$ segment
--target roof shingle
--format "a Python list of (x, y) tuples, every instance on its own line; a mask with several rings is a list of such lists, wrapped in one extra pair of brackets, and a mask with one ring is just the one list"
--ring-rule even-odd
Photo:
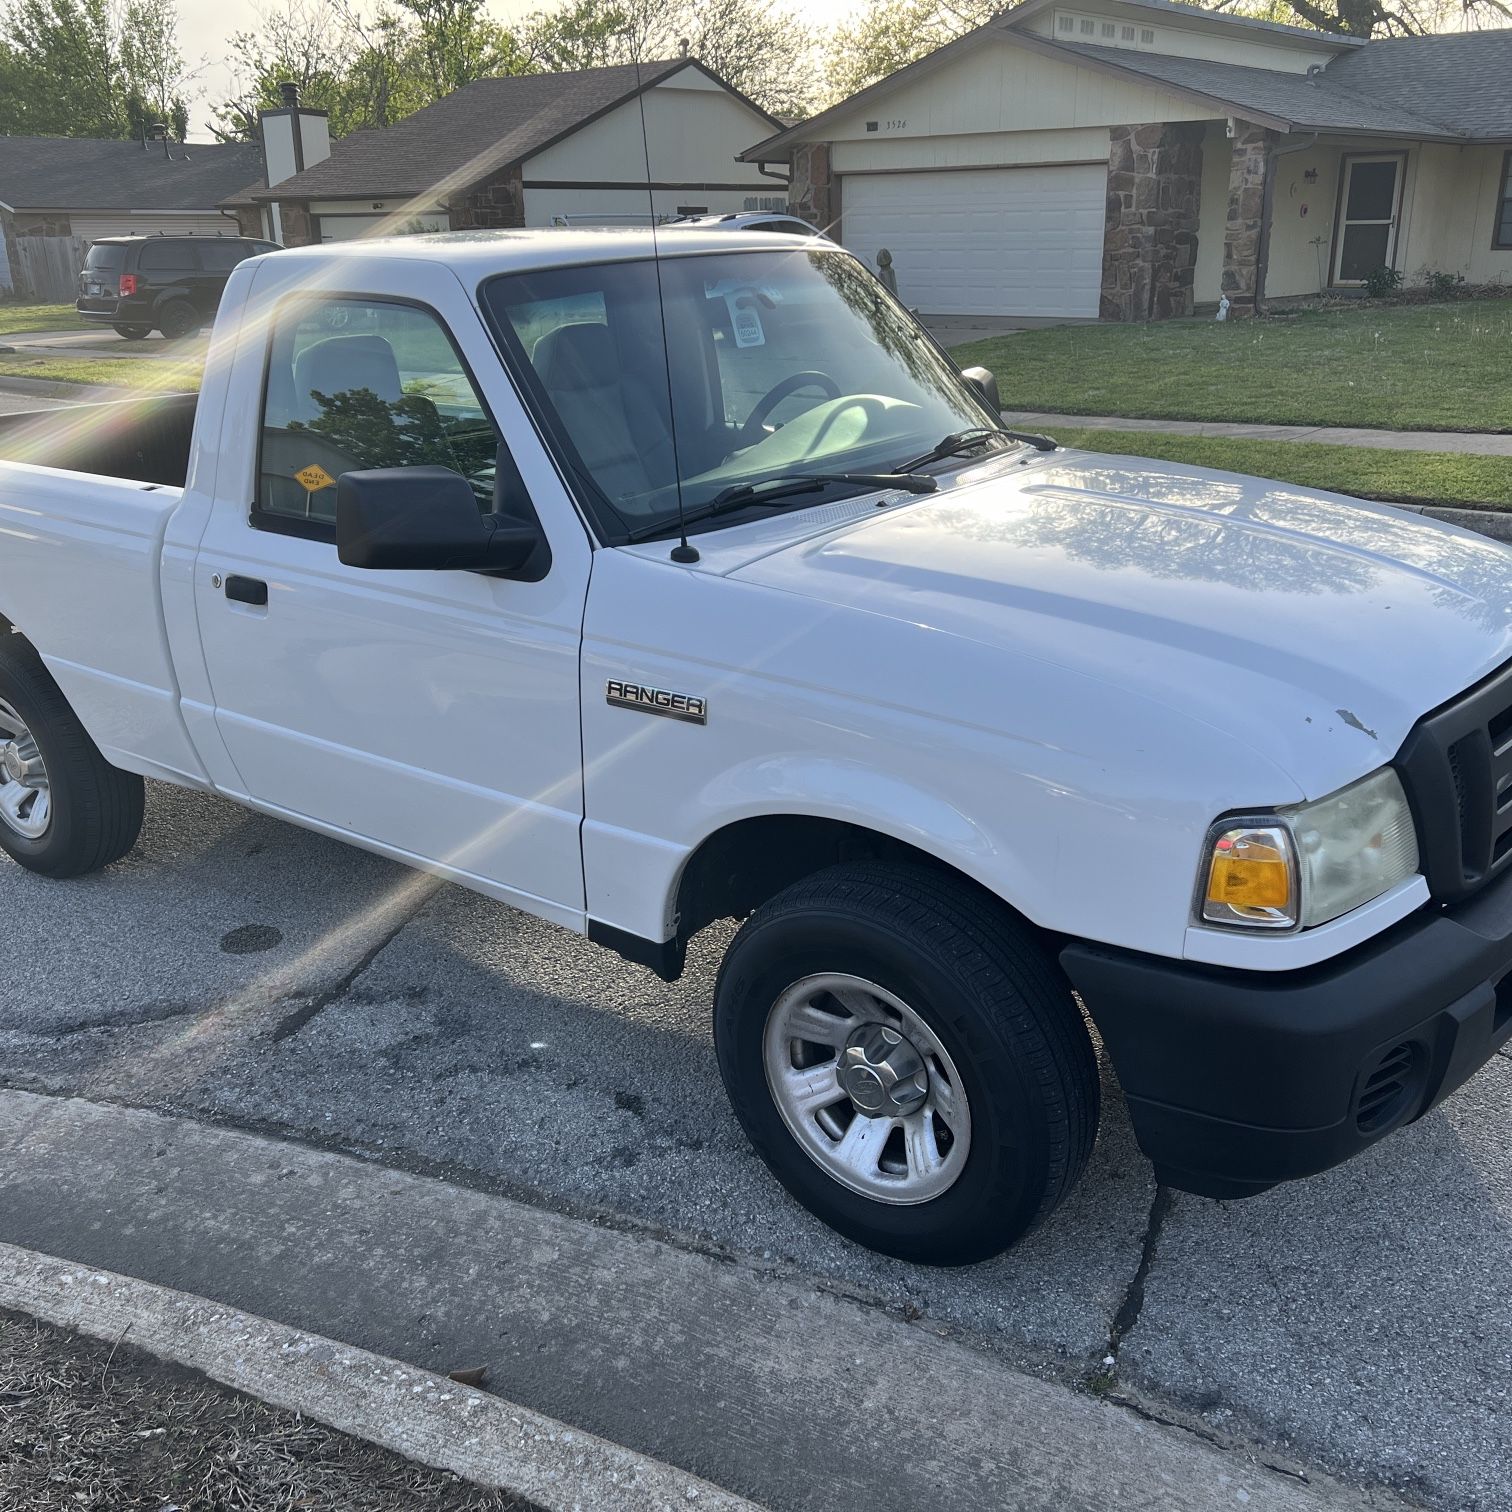
[(688, 64), (685, 58), (587, 69), (567, 73), (523, 75), (478, 80), (385, 129), (357, 131), (334, 143), (331, 156), (270, 188), (253, 190), (255, 199), (318, 199), (356, 196), (382, 198), (410, 197), (430, 192), (465, 171), (468, 183), (537, 151), (563, 134)]
[(1512, 28), (1381, 40), (1330, 63), (1326, 76), (1358, 94), (1401, 101), (1468, 136), (1512, 139)]
[(209, 210), (261, 170), (261, 149), (251, 144), (171, 144), (171, 159), (160, 144), (126, 141), (46, 137), (0, 136), (0, 201), (18, 210)]
[(1346, 54), (1318, 74), (1293, 73), (1219, 62), (1195, 57), (1144, 52), (1057, 41), (1057, 48), (1105, 65), (1128, 70), (1181, 89), (1193, 91), (1234, 106), (1240, 114), (1245, 108), (1307, 130), (1354, 131), (1410, 136), (1445, 137), (1457, 135), (1454, 128), (1378, 91), (1348, 86), (1339, 75), (1345, 67), (1368, 56), (1370, 47)]

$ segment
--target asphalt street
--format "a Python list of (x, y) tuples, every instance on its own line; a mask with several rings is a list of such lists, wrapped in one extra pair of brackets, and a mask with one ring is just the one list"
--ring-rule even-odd
[(1083, 1184), (1050, 1224), (1014, 1254), (966, 1272), (927, 1271), (874, 1257), (840, 1240), (795, 1207), (750, 1152), (723, 1101), (709, 1033), (709, 1003), (722, 932), (695, 941), (688, 975), (673, 987), (567, 934), (452, 887), (207, 797), (151, 786), (144, 838), (132, 856), (98, 877), (53, 884), (0, 864), (8, 973), (0, 1005), (0, 1078), (9, 1085), (160, 1109), (326, 1145), (662, 1238), (687, 1249), (731, 1252), (928, 1320), (968, 1347), (1138, 1403), (1144, 1410), (1454, 1512), (1500, 1512), (1512, 1503), (1512, 1149), (1512, 1061), (1498, 1058), (1442, 1109), (1338, 1172), (1236, 1205), (1158, 1194), (1111, 1085), (1098, 1150)]

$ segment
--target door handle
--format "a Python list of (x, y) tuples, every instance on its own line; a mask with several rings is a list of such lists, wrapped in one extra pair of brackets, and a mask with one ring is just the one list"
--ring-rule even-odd
[(225, 578), (224, 590), (227, 598), (234, 601), (259, 606), (266, 606), (268, 602), (268, 587), (265, 581), (245, 576), (232, 574)]

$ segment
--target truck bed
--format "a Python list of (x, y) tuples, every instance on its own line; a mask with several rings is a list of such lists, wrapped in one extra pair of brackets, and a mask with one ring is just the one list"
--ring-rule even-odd
[(13, 461), (137, 482), (184, 487), (198, 395), (176, 394), (80, 405), (0, 417), (0, 461)]

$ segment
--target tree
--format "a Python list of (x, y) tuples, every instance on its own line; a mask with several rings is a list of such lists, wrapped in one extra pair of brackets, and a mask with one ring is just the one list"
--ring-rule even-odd
[(219, 106), (212, 130), (224, 140), (249, 140), (255, 135), (258, 111), (278, 105), (280, 83), (295, 82), (305, 103), (328, 112), (333, 136), (359, 129), (384, 127), (479, 78), (529, 71), (535, 66), (514, 35), (485, 12), (482, 0), (397, 0), (369, 12), (352, 0), (281, 0), (280, 6), (260, 12), (258, 28), (231, 38), (237, 78), (237, 93)]
[(699, 59), (734, 87), (777, 115), (806, 114), (813, 104), (818, 82), (814, 65), (814, 32), (784, 0), (566, 0), (553, 10), (535, 12), (525, 23), (523, 41), (538, 65), (554, 71), (674, 58), (685, 52)]
[(0, 14), (7, 40), (0, 48), (0, 130), (10, 133), (105, 137), (132, 136), (145, 128), (188, 118), (183, 98), (191, 79), (178, 45), (176, 0), (129, 0), (119, 7), (104, 0), (11, 0)]

